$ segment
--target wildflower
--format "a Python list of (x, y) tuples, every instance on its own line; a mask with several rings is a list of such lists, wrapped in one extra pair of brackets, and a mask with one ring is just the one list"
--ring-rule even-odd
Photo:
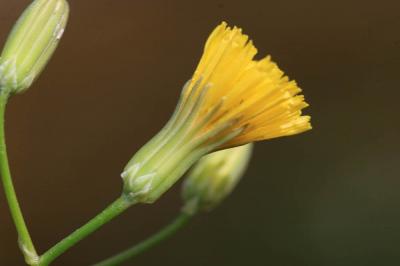
[(221, 202), (226, 197), (231, 193), (243, 175), (248, 165), (249, 160), (251, 156), (253, 144), (246, 144), (246, 145), (215, 152), (205, 156), (198, 161), (188, 175), (183, 185), (183, 189), (182, 193), (185, 204), (184, 207), (184, 211), (192, 214), (200, 210), (209, 210), (213, 208)]
[(303, 96), (297, 94), (301, 92), (295, 81), (290, 81), (278, 67), (269, 57), (258, 61), (253, 59), (256, 54), (257, 50), (247, 36), (243, 34), (239, 28), (231, 28), (224, 22), (212, 32), (207, 41), (199, 64), (191, 80), (187, 82), (182, 91), (179, 103), (173, 115), (164, 128), (137, 153), (126, 166), (122, 175), (124, 182), (124, 193), (137, 201), (150, 203), (154, 201), (173, 185), (193, 163), (207, 153), (256, 141), (295, 134), (311, 129), (310, 117), (301, 115), (301, 110), (307, 106)]
[(68, 3), (64, 0), (37, 0), (32, 2), (28, 8), (23, 13), (15, 25), (8, 38), (0, 58), (0, 88), (2, 92), (13, 93), (19, 93), (27, 89), (38, 76), (48, 62), (56, 47), (64, 31), (67, 22), (69, 11)]

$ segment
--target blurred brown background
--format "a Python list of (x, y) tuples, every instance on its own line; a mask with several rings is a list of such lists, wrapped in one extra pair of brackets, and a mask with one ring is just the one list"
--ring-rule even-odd
[[(41, 252), (85, 222), (119, 195), (121, 187), (120, 172), (130, 157), (161, 128), (173, 109), (182, 85), (191, 75), (201, 55), (203, 44), (210, 31), (222, 20), (242, 27), (254, 40), (261, 55), (271, 54), (283, 69), (300, 84), (311, 106), (306, 113), (312, 114), (314, 130), (302, 135), (259, 143), (248, 173), (235, 192), (223, 205), (211, 213), (200, 216), (172, 239), (127, 265), (169, 265), (208, 266), (227, 265), (327, 266), (340, 265), (400, 265), (400, 151), (398, 110), (400, 57), (400, 14), (398, 1), (294, 1), (160, 1), (70, 0), (72, 13), (66, 33), (53, 59), (41, 77), (28, 92), (12, 99), (7, 112), (7, 132), (11, 164), (17, 191), (35, 243)], [(179, 184), (155, 204), (134, 207), (58, 259), (53, 265), (88, 265), (142, 239), (172, 219), (180, 208)], [(24, 265), (16, 244), (16, 234), (1, 190), (0, 197), (0, 265), (11, 266)], [(29, 0), (0, 0), (0, 41), (4, 42), (10, 28)]]

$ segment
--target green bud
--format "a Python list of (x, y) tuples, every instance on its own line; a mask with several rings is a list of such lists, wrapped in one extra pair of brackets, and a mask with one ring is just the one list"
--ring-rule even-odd
[(247, 167), (252, 151), (252, 144), (248, 144), (246, 145), (224, 150), (215, 152), (205, 156), (194, 165), (183, 185), (183, 189), (182, 193), (185, 204), (183, 210), (191, 214), (192, 214), (200, 210), (209, 210), (213, 208), (221, 202), (226, 197), (231, 193), (243, 175)]
[(0, 57), (0, 89), (9, 93), (20, 93), (29, 87), (42, 71), (54, 52), (59, 41), (62, 36), (67, 22), (69, 11), (68, 3), (64, 0), (37, 0), (32, 2), (17, 21), (10, 34)]

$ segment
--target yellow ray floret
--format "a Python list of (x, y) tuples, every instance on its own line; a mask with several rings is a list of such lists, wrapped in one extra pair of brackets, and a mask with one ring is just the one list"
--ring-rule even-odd
[(235, 27), (231, 29), (224, 21), (212, 32), (207, 41), (199, 64), (183, 95), (184, 101), (192, 97), (203, 97), (201, 105), (198, 109), (199, 114), (196, 119), (198, 122), (212, 112), (212, 116), (202, 128), (203, 132), (230, 121), (230, 126), (218, 134), (220, 136), (237, 129), (241, 131), (227, 143), (223, 143), (222, 147), (236, 146), (255, 141), (296, 134), (311, 129), (310, 116), (302, 116), (301, 110), (308, 106), (302, 95), (298, 95), (301, 91), (295, 81), (291, 81), (268, 56), (261, 60), (254, 60), (257, 50), (247, 35), (242, 34), (242, 29)]

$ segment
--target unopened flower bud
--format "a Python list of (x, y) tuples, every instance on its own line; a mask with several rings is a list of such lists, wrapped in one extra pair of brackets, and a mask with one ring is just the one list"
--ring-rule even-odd
[(67, 22), (69, 11), (68, 3), (64, 0), (36, 0), (31, 3), (18, 20), (8, 38), (0, 57), (0, 89), (8, 93), (19, 93), (28, 88), (39, 75), (51, 57), (59, 41), (62, 36)]
[(243, 175), (247, 167), (252, 151), (252, 144), (248, 144), (246, 145), (216, 152), (205, 156), (194, 165), (183, 185), (183, 189), (182, 193), (185, 204), (184, 207), (184, 211), (192, 214), (200, 210), (209, 210), (213, 208), (221, 202), (226, 197), (231, 193)]

